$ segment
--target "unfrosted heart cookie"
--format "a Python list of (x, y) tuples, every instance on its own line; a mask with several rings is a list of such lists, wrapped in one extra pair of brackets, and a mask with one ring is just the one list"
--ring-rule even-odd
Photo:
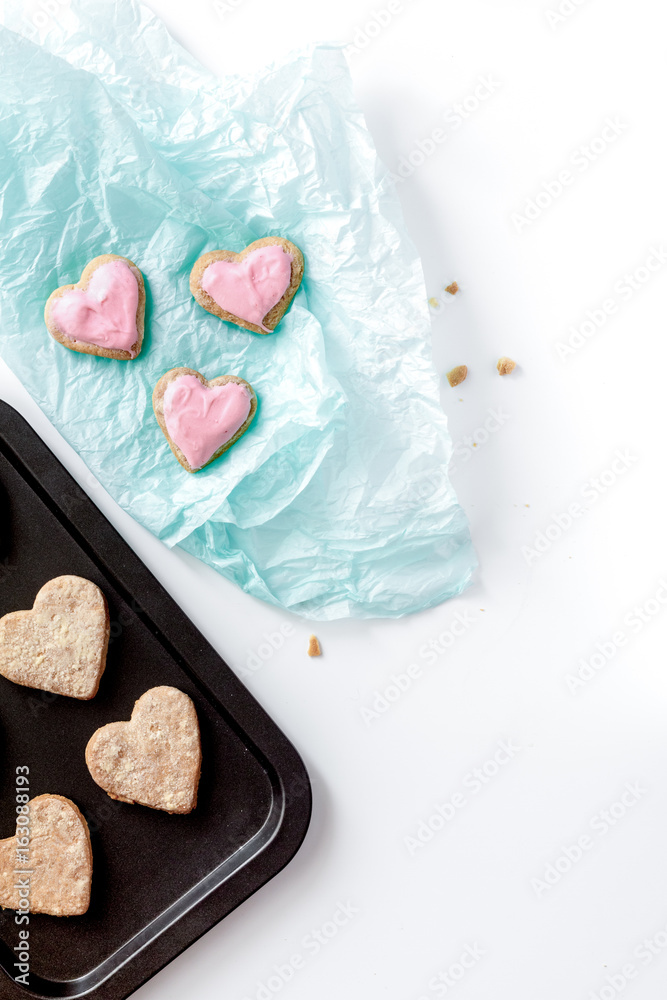
[(16, 835), (0, 841), (0, 907), (35, 914), (39, 913), (55, 916), (77, 916), (85, 914), (89, 908), (93, 863), (92, 851), (88, 826), (78, 807), (70, 799), (57, 795), (43, 794), (29, 801), (29, 836), (25, 827), (18, 825)]
[(105, 667), (110, 627), (107, 603), (102, 591), (92, 582), (76, 576), (61, 576), (46, 583), (37, 594), (32, 610), (11, 612), (0, 619), (0, 674), (17, 684), (87, 701), (95, 696)]
[(287, 310), (302, 280), (304, 268), (303, 255), (296, 245), (280, 237), (267, 237), (253, 242), (239, 253), (226, 250), (213, 251), (205, 254), (196, 261), (190, 276), (190, 287), (193, 295), (203, 308), (224, 320), (258, 333), (267, 334), (273, 331)]
[(96, 731), (88, 743), (85, 755), (87, 765), (93, 779), (111, 798), (168, 812), (186, 814), (195, 809), (201, 766), (201, 752), (199, 726), (194, 704), (186, 694), (172, 687), (161, 686), (148, 690), (135, 704), (130, 722), (113, 722)]
[(187, 471), (193, 473), (212, 462), (236, 442), (248, 428), (256, 413), (257, 398), (251, 385), (240, 377), (231, 375), (220, 376), (209, 381), (196, 370), (184, 367), (170, 370), (158, 381), (153, 394), (153, 405), (156, 418), (176, 458)]
[(50, 295), (45, 308), (45, 321), (50, 334), (57, 341), (73, 351), (121, 360), (135, 359), (142, 348), (146, 297), (142, 273), (130, 259), (114, 254), (104, 254), (93, 259), (85, 268), (77, 284), (61, 286)]

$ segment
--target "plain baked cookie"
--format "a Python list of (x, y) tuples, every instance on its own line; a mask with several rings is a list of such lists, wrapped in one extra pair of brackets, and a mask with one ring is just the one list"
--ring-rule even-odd
[[(24, 828), (18, 826), (16, 835), (0, 841), (0, 908), (25, 911), (24, 899), (28, 899), (28, 912), (59, 916), (79, 916), (85, 914), (89, 907), (92, 879), (93, 859), (88, 826), (78, 807), (70, 800), (59, 795), (43, 794), (29, 802), (30, 833), (26, 847)], [(17, 871), (30, 871), (30, 875), (17, 874)]]
[(186, 694), (172, 687), (160, 686), (149, 690), (136, 702), (129, 722), (115, 722), (98, 729), (89, 741), (85, 754), (86, 763), (93, 779), (111, 798), (131, 804), (137, 804), (172, 813), (188, 814), (195, 808), (202, 759), (198, 720), (193, 702)]
[(59, 287), (50, 295), (45, 307), (45, 321), (49, 332), (56, 341), (73, 351), (120, 360), (131, 360), (139, 355), (143, 343), (146, 296), (142, 273), (130, 259), (114, 254), (104, 254), (95, 258), (86, 265), (78, 283)]
[(227, 250), (219, 250), (206, 253), (196, 261), (190, 275), (190, 288), (194, 297), (203, 308), (224, 320), (260, 334), (267, 334), (273, 332), (287, 310), (300, 285), (304, 270), (304, 258), (298, 246), (281, 237), (265, 237), (251, 243), (239, 253)]
[(196, 370), (182, 367), (170, 370), (158, 381), (153, 394), (153, 407), (158, 423), (179, 463), (190, 473), (194, 473), (215, 460), (236, 442), (247, 430), (257, 411), (257, 397), (251, 385), (242, 378), (232, 375), (220, 376), (209, 381)]
[(0, 619), (0, 674), (16, 684), (88, 701), (96, 695), (106, 664), (110, 627), (107, 603), (102, 591), (92, 582), (76, 576), (61, 576), (46, 583), (37, 594), (32, 610), (11, 612)]

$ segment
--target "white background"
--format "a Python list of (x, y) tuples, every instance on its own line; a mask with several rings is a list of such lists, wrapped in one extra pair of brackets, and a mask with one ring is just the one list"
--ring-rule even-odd
[[(313, 823), (303, 848), (288, 868), (141, 990), (140, 1000), (286, 997), (290, 1000), (415, 1000), (425, 997), (561, 1000), (663, 999), (667, 977), (667, 691), (665, 656), (667, 553), (665, 523), (665, 305), (667, 254), (655, 271), (641, 270), (653, 248), (667, 249), (665, 197), (665, 14), (656, 0), (375, 0), (291, 0), (221, 0), (152, 0), (151, 5), (185, 46), (217, 73), (246, 72), (306, 42), (337, 39), (357, 45), (351, 61), (356, 90), (381, 156), (393, 171), (408, 158), (419, 164), (399, 186), (409, 228), (423, 258), (429, 296), (444, 298), (433, 317), (433, 354), (439, 372), (465, 362), (470, 377), (455, 391), (443, 380), (442, 400), (458, 450), (454, 482), (470, 519), (481, 566), (475, 584), (459, 599), (408, 620), (309, 624), (254, 600), (180, 551), (170, 552), (117, 508), (4, 367), (0, 369), (0, 393), (29, 420), (294, 742), (313, 776)], [(247, 670), (248, 657), (287, 622), (294, 632), (254, 673)], [(514, 375), (500, 379), (494, 365), (502, 353), (518, 360)], [(422, 671), (397, 700), (395, 685), (412, 663)], [(501, 766), (490, 764), (501, 739), (518, 748)], [(310, 631), (321, 638), (324, 656), (314, 661), (305, 655)], [(341, 926), (315, 954), (312, 930), (332, 931), (335, 915)], [(601, 643), (603, 650), (582, 684), (571, 681)], [(443, 633), (448, 650), (427, 657), (424, 647)], [(481, 956), (465, 970), (457, 961), (466, 949)], [(450, 629), (457, 617), (470, 624), (452, 643)], [(455, 278), (463, 290), (452, 300), (442, 288)], [(610, 639), (621, 631), (626, 643), (615, 651)], [(481, 788), (470, 773), (487, 765)], [(556, 180), (565, 170), (571, 182), (559, 190)], [(345, 921), (339, 902), (357, 912)], [(480, 79), (491, 81), (481, 102)]]

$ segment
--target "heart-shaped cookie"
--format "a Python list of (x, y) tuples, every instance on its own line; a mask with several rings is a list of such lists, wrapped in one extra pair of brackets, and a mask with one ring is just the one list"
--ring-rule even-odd
[(223, 250), (208, 252), (196, 261), (190, 276), (190, 287), (193, 295), (203, 308), (224, 320), (261, 334), (271, 333), (283, 317), (299, 287), (303, 276), (304, 262), (302, 253), (293, 243), (280, 237), (267, 237), (253, 242), (239, 253)]
[(11, 612), (0, 619), (0, 674), (17, 684), (83, 700), (90, 700), (97, 693), (106, 662), (110, 626), (107, 602), (101, 590), (92, 582), (76, 576), (61, 576), (46, 583), (37, 594), (32, 610)]
[(45, 308), (45, 321), (50, 334), (57, 341), (73, 351), (121, 360), (135, 359), (142, 348), (146, 297), (142, 273), (130, 259), (114, 254), (104, 254), (93, 259), (85, 268), (77, 284), (61, 286), (50, 295)]
[(88, 743), (85, 755), (87, 765), (93, 779), (112, 798), (126, 803), (143, 805), (170, 813), (187, 814), (195, 808), (201, 767), (201, 750), (198, 720), (194, 704), (186, 694), (172, 687), (161, 686), (148, 690), (135, 704), (130, 722), (111, 723), (96, 731)]
[(43, 794), (29, 802), (29, 827), (17, 826), (16, 835), (0, 841), (0, 907), (35, 914), (40, 913), (55, 916), (77, 916), (85, 914), (89, 907), (92, 877), (93, 859), (88, 826), (81, 812), (71, 800), (58, 795)]
[(196, 472), (216, 459), (244, 434), (254, 417), (257, 409), (257, 398), (251, 385), (240, 377), (231, 375), (220, 376), (209, 381), (196, 370), (183, 367), (170, 370), (158, 381), (153, 394), (153, 405), (156, 418), (176, 458), (188, 472)]

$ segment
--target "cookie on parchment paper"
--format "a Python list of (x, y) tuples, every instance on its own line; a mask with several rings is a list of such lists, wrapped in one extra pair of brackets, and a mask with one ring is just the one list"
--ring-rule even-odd
[(205, 253), (195, 263), (190, 274), (190, 289), (196, 300), (203, 308), (222, 319), (248, 330), (262, 334), (272, 333), (285, 314), (301, 283), (304, 271), (304, 259), (301, 250), (289, 240), (276, 236), (256, 240), (237, 253), (229, 250), (218, 250)]
[(119, 360), (132, 360), (138, 356), (143, 345), (146, 297), (143, 275), (136, 265), (129, 259), (116, 254), (103, 254), (90, 261), (84, 269), (78, 283), (60, 286), (48, 297), (44, 314), (48, 331), (56, 341), (73, 351)]
[(153, 393), (153, 408), (159, 425), (179, 463), (190, 473), (196, 472), (213, 462), (231, 447), (248, 429), (257, 412), (257, 398), (253, 387), (243, 378), (233, 375), (222, 375), (208, 381), (199, 371), (185, 367), (169, 370), (157, 383)]

